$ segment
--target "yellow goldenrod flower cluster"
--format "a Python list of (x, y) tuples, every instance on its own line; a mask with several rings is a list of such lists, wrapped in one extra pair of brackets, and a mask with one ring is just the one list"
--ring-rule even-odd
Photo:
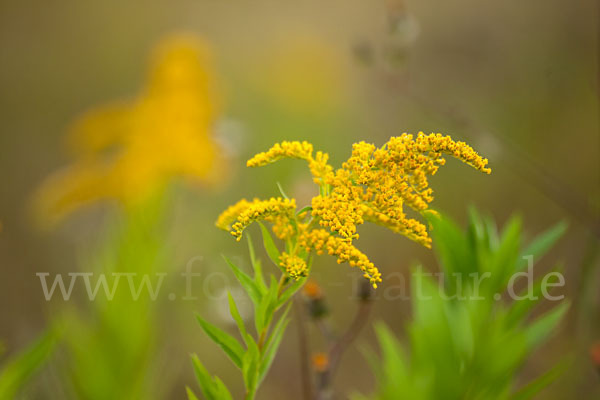
[(51, 176), (40, 189), (35, 200), (36, 211), (42, 222), (54, 222), (82, 206), (101, 200), (114, 199), (127, 205), (140, 201), (159, 191), (174, 178), (181, 177), (195, 181), (208, 183), (215, 181), (215, 168), (219, 160), (219, 150), (212, 137), (213, 129), (220, 107), (220, 102), (212, 68), (212, 57), (208, 45), (197, 38), (185, 34), (168, 38), (158, 45), (154, 54), (146, 85), (138, 96), (131, 101), (119, 102), (91, 110), (73, 124), (68, 141), (73, 158), (71, 165)]
[(316, 229), (303, 232), (299, 238), (299, 242), (302, 248), (308, 251), (315, 250), (318, 255), (322, 255), (326, 250), (327, 254), (337, 257), (337, 263), (347, 263), (352, 267), (357, 267), (363, 272), (363, 276), (371, 282), (376, 289), (377, 282), (381, 282), (381, 275), (379, 271), (364, 253), (363, 253), (346, 240), (332, 234), (324, 229)]
[(262, 152), (257, 154), (247, 162), (247, 167), (254, 167), (263, 166), (276, 161), (282, 158), (294, 158), (308, 160), (312, 157), (313, 145), (305, 141), (301, 142), (296, 141), (292, 142), (284, 141), (282, 143), (278, 143), (266, 152)]
[(320, 188), (320, 194), (312, 199), (309, 213), (296, 214), (294, 200), (271, 199), (264, 202), (257, 200), (251, 203), (244, 200), (226, 210), (219, 218), (217, 225), (224, 229), (231, 229), (231, 233), (239, 239), (242, 230), (255, 220), (266, 220), (273, 223), (273, 230), (279, 238), (286, 241), (293, 252), (284, 253), (281, 264), (292, 277), (299, 278), (298, 270), (305, 272), (294, 257), (314, 250), (318, 254), (326, 253), (336, 257), (338, 262), (359, 268), (375, 288), (381, 280), (381, 273), (366, 256), (353, 245), (353, 241), (358, 238), (357, 227), (367, 221), (381, 225), (427, 247), (432, 245), (425, 225), (416, 219), (408, 218), (403, 210), (405, 205), (422, 214), (434, 212), (428, 208), (433, 199), (433, 192), (428, 183), (428, 176), (434, 175), (445, 162), (444, 155), (450, 155), (485, 173), (492, 172), (487, 166), (488, 161), (480, 156), (466, 143), (453, 141), (450, 137), (439, 134), (426, 135), (421, 132), (417, 135), (405, 134), (392, 138), (380, 148), (364, 142), (354, 144), (350, 158), (336, 171), (328, 163), (327, 153), (318, 152), (313, 157), (313, 146), (306, 142), (283, 142), (274, 146), (266, 152), (259, 153), (247, 162), (248, 166), (262, 166), (286, 157), (306, 160), (315, 182)]
[(216, 225), (222, 229), (231, 229), (231, 234), (239, 241), (245, 228), (253, 222), (265, 220), (265, 221), (274, 222), (284, 217), (287, 222), (293, 216), (296, 208), (296, 204), (294, 199), (290, 200), (279, 197), (265, 200), (254, 199), (251, 203), (243, 199), (233, 206), (229, 207), (226, 211), (219, 216)]
[(289, 276), (295, 279), (298, 279), (302, 277), (307, 276), (308, 272), (307, 265), (303, 259), (296, 255), (291, 255), (285, 252), (283, 252), (280, 257), (280, 266), (283, 267)]

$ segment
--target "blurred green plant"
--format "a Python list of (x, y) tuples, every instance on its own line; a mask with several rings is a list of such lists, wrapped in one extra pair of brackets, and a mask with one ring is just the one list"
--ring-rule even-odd
[[(169, 247), (165, 243), (166, 234), (164, 213), (166, 209), (164, 196), (160, 196), (125, 214), (106, 231), (106, 238), (99, 248), (92, 249), (89, 260), (82, 266), (81, 271), (93, 271), (96, 281), (91, 281), (97, 296), (87, 306), (80, 309), (73, 307), (65, 312), (62, 322), (64, 326), (64, 357), (59, 361), (60, 371), (66, 381), (65, 390), (75, 398), (90, 400), (108, 400), (120, 398), (135, 399), (159, 398), (158, 392), (164, 388), (166, 377), (157, 380), (157, 321), (158, 307), (152, 293), (158, 294), (158, 274), (165, 269), (165, 262)], [(126, 274), (127, 282), (121, 282), (116, 274)]]
[[(268, 283), (264, 276), (261, 261), (256, 258), (254, 248), (249, 235), (247, 235), (253, 275), (249, 275), (224, 256), (227, 263), (251, 300), (254, 308), (254, 325), (255, 335), (251, 335), (252, 327), (248, 327), (242, 318), (232, 296), (228, 293), (230, 314), (237, 324), (242, 342), (197, 315), (197, 319), (205, 333), (221, 348), (242, 374), (246, 392), (245, 399), (254, 399), (257, 390), (267, 374), (276, 354), (289, 321), (288, 316), (292, 297), (302, 286), (307, 278), (292, 280), (285, 272), (280, 270), (280, 277), (276, 278), (273, 274), (269, 275)], [(197, 355), (193, 355), (192, 360), (197, 379), (203, 395), (208, 400), (219, 400), (232, 399), (230, 392), (220, 378), (211, 376)], [(280, 255), (268, 230), (261, 224), (263, 243), (268, 255), (276, 265)], [(198, 399), (191, 389), (187, 388), (189, 400)]]
[[(54, 349), (57, 339), (57, 333), (53, 330), (49, 330), (44, 333), (32, 344), (27, 349), (9, 359), (0, 369), (0, 399), (9, 400), (14, 398), (32, 376), (48, 358)], [(4, 348), (2, 343), (0, 343), (0, 355), (4, 354)]]
[[(132, 100), (117, 102), (94, 108), (75, 121), (67, 140), (71, 154), (69, 165), (48, 177), (37, 191), (33, 203), (35, 215), (42, 226), (52, 226), (76, 211), (96, 203), (109, 201), (120, 205), (122, 212), (106, 232), (101, 247), (92, 249), (87, 260), (80, 264), (80, 274), (92, 279), (85, 281), (89, 299), (89, 307), (69, 307), (59, 318), (64, 327), (64, 353), (57, 359), (60, 374), (66, 384), (64, 390), (70, 398), (97, 400), (160, 398), (160, 387), (165, 388), (168, 380), (164, 375), (157, 379), (156, 362), (157, 320), (158, 308), (156, 301), (157, 287), (151, 288), (152, 281), (165, 271), (164, 254), (170, 251), (165, 239), (169, 230), (163, 225), (171, 185), (178, 179), (190, 183), (211, 185), (225, 180), (220, 147), (214, 139), (214, 125), (221, 112), (221, 98), (214, 71), (212, 52), (207, 42), (190, 34), (178, 34), (164, 38), (155, 48), (144, 87)], [(126, 278), (130, 290), (117, 290), (120, 277)]]
[[(371, 398), (383, 400), (403, 398), (417, 400), (442, 399), (456, 399), (519, 400), (530, 399), (560, 375), (566, 365), (566, 361), (561, 362), (536, 379), (516, 390), (517, 373), (531, 353), (553, 333), (568, 307), (568, 301), (563, 301), (542, 315), (532, 320), (533, 308), (541, 299), (549, 280), (539, 279), (518, 295), (518, 300), (503, 303), (500, 296), (512, 284), (511, 277), (524, 269), (527, 263), (526, 258), (539, 259), (550, 249), (566, 229), (566, 223), (560, 223), (539, 236), (526, 247), (521, 248), (521, 220), (517, 217), (512, 218), (500, 234), (492, 219), (481, 217), (472, 209), (468, 229), (464, 232), (448, 218), (430, 217), (435, 249), (444, 279), (442, 287), (431, 275), (418, 270), (413, 273), (412, 284), (413, 320), (408, 330), (409, 342), (407, 346), (402, 345), (386, 325), (381, 323), (376, 327), (381, 353), (381, 359), (367, 350), (367, 356), (377, 380), (377, 390)], [(356, 395), (354, 399), (367, 399), (361, 395)]]

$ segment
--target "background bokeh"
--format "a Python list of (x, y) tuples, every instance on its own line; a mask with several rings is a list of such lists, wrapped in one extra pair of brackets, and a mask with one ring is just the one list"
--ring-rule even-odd
[[(77, 213), (51, 231), (40, 230), (31, 219), (30, 204), (34, 191), (49, 173), (68, 162), (63, 149), (63, 135), (72, 120), (93, 106), (134, 96), (145, 80), (149, 54), (155, 43), (170, 33), (183, 31), (198, 34), (212, 45), (225, 107), (215, 132), (229, 160), (217, 187), (176, 188), (169, 239), (175, 248), (168, 285), (182, 291), (181, 272), (190, 258), (203, 257), (196, 267), (205, 274), (222, 271), (229, 280), (196, 284), (200, 300), (161, 302), (160, 349), (167, 398), (184, 398), (184, 384), (195, 386), (188, 355), (193, 351), (211, 361), (211, 370), (232, 385), (240, 378), (194, 322), (193, 311), (226, 325), (226, 298), (214, 300), (232, 280), (219, 254), (226, 253), (242, 264), (247, 263), (246, 248), (213, 226), (218, 213), (239, 198), (277, 195), (276, 181), (303, 203), (308, 202), (314, 190), (303, 162), (286, 161), (260, 169), (244, 169), (246, 158), (280, 140), (307, 140), (330, 154), (334, 166), (348, 157), (352, 143), (363, 140), (380, 145), (391, 136), (406, 132), (441, 132), (466, 141), (490, 160), (493, 173), (488, 177), (452, 161), (431, 180), (437, 194), (433, 207), (464, 223), (469, 203), (503, 222), (514, 212), (522, 214), (526, 233), (531, 236), (561, 220), (569, 221), (569, 230), (560, 243), (537, 267), (539, 272), (563, 261), (571, 310), (556, 336), (528, 362), (522, 376), (533, 377), (564, 356), (575, 357), (574, 365), (542, 398), (597, 398), (600, 379), (587, 354), (592, 343), (600, 339), (599, 259), (600, 215), (600, 163), (598, 47), (598, 4), (595, 0), (567, 1), (558, 0), (502, 1), (453, 0), (440, 2), (335, 0), (331, 1), (146, 1), (0, 1), (0, 307), (0, 337), (10, 352), (25, 346), (47, 325), (59, 305), (45, 302), (36, 272), (58, 273), (76, 270), (80, 255), (102, 236), (102, 223), (111, 212), (110, 206), (100, 206)], [(408, 270), (417, 260), (434, 271), (437, 265), (430, 251), (382, 229), (364, 226), (358, 246), (386, 273)], [(353, 316), (348, 300), (357, 274), (325, 257), (317, 262), (314, 274), (328, 295), (334, 323), (343, 327)], [(289, 332), (260, 398), (300, 398), (294, 327)], [(358, 348), (349, 350), (334, 385), (342, 394), (347, 388), (368, 392), (373, 382)], [(378, 299), (371, 320), (383, 319), (401, 335), (411, 313), (408, 301)], [(57, 377), (47, 370), (35, 382), (32, 398), (57, 398), (48, 391)], [(372, 342), (372, 331), (368, 327), (358, 342)]]

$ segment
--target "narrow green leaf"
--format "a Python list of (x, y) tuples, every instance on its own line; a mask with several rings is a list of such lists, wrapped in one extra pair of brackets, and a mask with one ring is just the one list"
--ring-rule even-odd
[(238, 368), (242, 368), (242, 358), (245, 350), (237, 340), (219, 328), (207, 322), (197, 314), (198, 321), (205, 332), (215, 343), (221, 347)]
[(375, 328), (375, 329), (384, 359), (383, 367), (386, 374), (391, 377), (397, 377), (399, 380), (406, 377), (406, 372), (407, 370), (405, 356), (399, 342), (386, 325), (382, 323), (378, 323)]
[[(511, 328), (517, 325), (526, 319), (530, 311), (543, 300), (542, 283), (547, 280), (547, 274), (538, 278), (533, 282), (531, 294), (529, 292), (529, 287), (523, 288), (519, 294), (520, 298), (522, 298), (529, 294), (532, 295), (533, 300), (525, 299), (514, 301), (508, 308), (506, 318), (506, 326)], [(550, 272), (557, 272), (563, 268), (556, 267)]]
[(228, 297), (230, 313), (231, 315), (234, 319), (238, 327), (240, 333), (243, 339), (245, 340), (247, 333), (244, 323), (239, 313), (238, 309), (232, 296), (230, 292), (228, 292)]
[(274, 264), (279, 268), (281, 268), (279, 264), (280, 253), (275, 244), (271, 235), (267, 229), (262, 222), (259, 222), (261, 229), (263, 239), (263, 243), (266, 251), (269, 257)]
[(289, 200), (289, 198), (283, 189), (280, 183), (278, 182), (276, 183), (278, 188), (280, 192), (283, 197), (284, 198)]
[(511, 400), (528, 400), (533, 398), (543, 389), (548, 386), (552, 383), (565, 372), (569, 363), (563, 362), (558, 364), (551, 369), (523, 387), (516, 392), (511, 398)]
[(275, 277), (271, 274), (270, 285), (268, 295), (269, 301), (267, 304), (265, 311), (265, 323), (267, 327), (270, 323), (276, 310), (276, 306), (279, 288), (279, 283)]
[(189, 387), (186, 386), (186, 392), (188, 396), (188, 400), (199, 400), (198, 398)]
[(248, 351), (244, 355), (242, 371), (247, 392), (252, 393), (256, 390), (257, 385), (258, 373), (258, 369), (260, 358), (260, 352), (256, 343), (252, 340), (248, 340)]
[(266, 292), (266, 284), (263, 277), (262, 266), (260, 260), (256, 259), (253, 243), (250, 234), (247, 233), (246, 235), (248, 243), (249, 252), (254, 273), (254, 281), (260, 289), (262, 293)]
[(223, 255), (223, 257), (232, 270), (234, 274), (250, 298), (255, 304), (259, 304), (261, 300), (262, 296), (261, 292), (259, 288), (253, 279), (231, 262), (227, 257)]
[(232, 400), (232, 397), (229, 391), (225, 385), (219, 377), (215, 376), (214, 381), (215, 387), (217, 394), (217, 399), (220, 400)]
[(280, 296), (275, 309), (278, 309), (286, 303), (304, 284), (308, 278), (304, 277), (295, 281), (291, 285), (286, 288)]
[(49, 356), (55, 347), (57, 338), (55, 331), (48, 331), (42, 335), (39, 339), (23, 352), (12, 359), (0, 370), (0, 399), (11, 399), (15, 397), (18, 392), (26, 382)]
[[(469, 247), (469, 242), (465, 238), (462, 231), (454, 222), (447, 218), (434, 215), (426, 215), (427, 219), (432, 226), (431, 234), (433, 238), (434, 248), (444, 273), (448, 276), (453, 276), (454, 273), (459, 273), (466, 274), (480, 272), (476, 270), (477, 265), (474, 259), (475, 256)], [(452, 293), (456, 289), (451, 286), (448, 288)], [(450, 284), (454, 284), (453, 280), (449, 280)]]
[(247, 243), (248, 243), (249, 253), (252, 265), (253, 265), (253, 267), (257, 260), (255, 254), (255, 252), (253, 244), (251, 237), (249, 233), (246, 233)]
[(262, 382), (271, 366), (276, 354), (283, 337), (286, 328), (289, 322), (288, 316), (291, 305), (290, 303), (279, 319), (275, 326), (271, 335), (265, 344), (265, 350), (263, 354), (259, 369), (259, 376), (258, 380), (259, 384)]
[(513, 216), (503, 230), (501, 237), (499, 246), (493, 254), (490, 265), (491, 279), (493, 292), (504, 287), (514, 273), (519, 260), (519, 250), (520, 246), (522, 225), (521, 218)]
[[(217, 396), (216, 398), (217, 391), (212, 378), (210, 374), (206, 369), (196, 354), (192, 354), (192, 360), (194, 371), (196, 376), (202, 393), (205, 398), (209, 400), (218, 400)], [(192, 391), (188, 391), (188, 395)]]
[(263, 298), (261, 302), (255, 311), (255, 324), (258, 335), (268, 326), (272, 318), (272, 315), (275, 309), (275, 305), (277, 300), (278, 283), (275, 278), (271, 275), (271, 281), (268, 292)]
[(292, 305), (292, 303), (289, 303), (281, 315), (274, 327), (272, 331), (272, 333), (267, 339), (264, 344), (263, 349), (268, 349), (274, 336), (275, 332), (281, 329), (282, 329), (281, 324), (284, 324), (285, 320), (285, 319), (288, 315)]
[(313, 209), (313, 207), (311, 206), (306, 206), (304, 207), (295, 214), (298, 215), (299, 215), (303, 213), (308, 211), (312, 211)]
[(535, 262), (536, 261), (543, 257), (548, 250), (560, 239), (566, 230), (568, 225), (565, 221), (562, 221), (535, 238), (521, 254), (519, 269), (523, 268), (526, 264), (524, 257), (532, 256)]
[(569, 303), (565, 301), (550, 311), (539, 317), (530, 325), (529, 325), (525, 331), (528, 345), (531, 350), (541, 345), (546, 338), (553, 333), (556, 327), (569, 307)]

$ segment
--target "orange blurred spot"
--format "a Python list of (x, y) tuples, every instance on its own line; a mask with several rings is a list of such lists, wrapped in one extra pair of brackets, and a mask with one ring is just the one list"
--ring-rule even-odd
[(593, 361), (596, 366), (600, 367), (600, 342), (596, 342), (592, 347), (590, 351), (590, 354)]
[(325, 372), (327, 369), (329, 365), (329, 360), (328, 356), (324, 353), (317, 353), (313, 355), (312, 359), (312, 363), (315, 370), (319, 372)]
[(322, 297), (323, 296), (322, 291), (320, 287), (317, 282), (313, 280), (310, 280), (304, 285), (303, 290), (304, 295), (311, 299), (317, 299)]

